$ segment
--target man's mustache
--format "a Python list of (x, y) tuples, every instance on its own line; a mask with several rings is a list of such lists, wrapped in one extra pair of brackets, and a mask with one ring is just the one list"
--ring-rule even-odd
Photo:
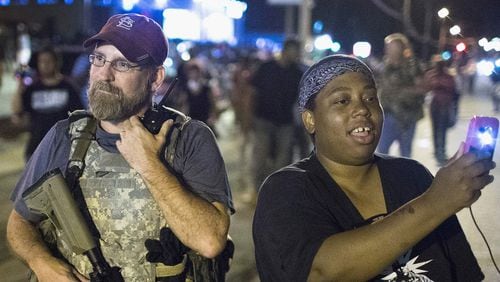
[(94, 83), (92, 87), (94, 90), (95, 91), (99, 90), (113, 93), (117, 94), (121, 94), (121, 89), (107, 82), (103, 81), (98, 81)]

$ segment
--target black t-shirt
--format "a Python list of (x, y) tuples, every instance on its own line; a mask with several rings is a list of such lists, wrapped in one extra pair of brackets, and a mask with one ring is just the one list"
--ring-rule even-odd
[(187, 98), (187, 102), (189, 107), (189, 116), (193, 119), (199, 120), (203, 122), (207, 123), (210, 116), (210, 113), (213, 106), (210, 98), (211, 92), (210, 88), (207, 84), (203, 84), (200, 91), (197, 93), (195, 93), (186, 87)]
[(68, 117), (68, 112), (83, 108), (79, 95), (74, 86), (65, 79), (63, 79), (57, 84), (48, 86), (39, 81), (37, 81), (26, 88), (22, 95), (23, 112), (24, 111), (30, 114), (30, 139), (26, 151), (27, 157), (32, 154), (42, 139), (52, 126), (58, 121)]
[[(365, 221), (348, 197), (334, 181), (314, 156), (276, 172), (265, 181), (260, 191), (253, 223), (253, 230), (257, 267), (262, 281), (306, 281), (314, 258), (324, 240), (334, 234), (350, 230), (369, 223)], [(447, 281), (480, 281), (484, 278), (456, 217), (452, 216), (436, 229), (402, 256), (372, 281), (404, 281), (403, 268), (410, 270), (410, 274), (423, 279), (414, 281)], [(421, 194), (429, 187), (433, 178), (430, 172), (417, 162), (409, 159), (376, 156), (376, 159), (382, 182), (387, 209), (390, 213)]]
[(270, 121), (278, 125), (293, 123), (293, 109), (298, 96), (298, 86), (303, 73), (301, 66), (297, 64), (293, 64), (286, 67), (281, 66), (277, 61), (272, 60), (261, 65), (253, 76), (252, 83), (256, 87), (255, 106), (255, 114), (256, 116)]

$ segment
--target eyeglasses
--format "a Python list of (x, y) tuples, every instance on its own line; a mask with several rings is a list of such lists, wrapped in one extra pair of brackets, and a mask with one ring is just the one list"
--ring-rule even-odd
[(142, 66), (140, 65), (135, 65), (125, 60), (118, 60), (108, 61), (105, 56), (97, 54), (90, 54), (89, 57), (89, 62), (94, 65), (98, 67), (103, 67), (107, 61), (108, 62), (110, 63), (112, 68), (117, 71), (120, 72), (126, 72), (134, 68), (139, 68)]

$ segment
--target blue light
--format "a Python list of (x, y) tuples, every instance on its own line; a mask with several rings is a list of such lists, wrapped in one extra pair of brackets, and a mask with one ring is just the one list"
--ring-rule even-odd
[(57, 2), (57, 0), (37, 0), (37, 4), (42, 5), (49, 5), (56, 4)]
[(450, 58), (451, 60), (452, 55), (451, 52), (447, 51), (443, 51), (445, 52), (442, 52), (441, 56), (443, 60), (448, 61)]
[(98, 6), (111, 6), (113, 0), (92, 0), (93, 4), (93, 5)]
[(10, 4), (10, 0), (0, 0), (0, 6), (9, 6)]
[(315, 21), (313, 25), (313, 29), (314, 33), (321, 33), (323, 29), (324, 25), (323, 26), (323, 22), (318, 20), (319, 21)]
[(72, 5), (74, 1), (75, 0), (64, 0), (64, 3), (67, 5)]
[(492, 136), (492, 128), (490, 127), (486, 127), (488, 128), (484, 128), (478, 133), (478, 137), (480, 142), (482, 146), (490, 145), (493, 144), (494, 140), (494, 139)]
[(341, 44), (338, 42), (333, 42), (331, 48), (332, 51), (334, 52), (338, 52), (341, 48)]

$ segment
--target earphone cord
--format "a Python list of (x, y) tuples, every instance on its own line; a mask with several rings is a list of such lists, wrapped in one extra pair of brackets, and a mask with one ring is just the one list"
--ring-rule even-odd
[(495, 260), (488, 242), (485, 236), (480, 228), (477, 223), (472, 211), (472, 208), (470, 207), (468, 208), (473, 221), (476, 227), (483, 239), (487, 247), (491, 260), (493, 263), (496, 269), (497, 273), (500, 273), (499, 267), (497, 265)]

